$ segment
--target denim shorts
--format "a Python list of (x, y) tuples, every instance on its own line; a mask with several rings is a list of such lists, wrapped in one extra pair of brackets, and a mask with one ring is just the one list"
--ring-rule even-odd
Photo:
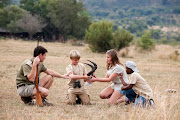
[(123, 95), (127, 95), (126, 96), (130, 101), (131, 102), (135, 103), (132, 105), (136, 106), (139, 105), (143, 107), (146, 107), (146, 103), (148, 102), (147, 99), (146, 100), (143, 96), (139, 96), (139, 95), (135, 93), (133, 89), (130, 89), (126, 90), (122, 90), (124, 91), (120, 90), (119, 92)]

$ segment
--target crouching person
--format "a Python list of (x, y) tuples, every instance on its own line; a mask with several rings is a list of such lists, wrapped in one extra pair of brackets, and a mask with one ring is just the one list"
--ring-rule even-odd
[[(128, 61), (125, 63), (126, 69), (126, 73), (130, 75), (129, 78), (129, 84), (127, 84), (124, 86), (122, 86), (120, 91), (119, 92), (124, 95), (126, 95), (126, 96), (129, 100), (129, 102), (132, 102), (134, 106), (138, 105), (144, 107), (148, 107), (146, 106), (153, 105), (154, 108), (154, 104), (155, 105), (153, 100), (152, 97), (153, 99), (153, 94), (152, 90), (148, 84), (145, 80), (138, 72), (139, 72), (136, 67), (136, 64), (132, 61)], [(121, 74), (123, 73), (119, 74), (120, 79), (123, 83), (124, 82), (123, 78), (123, 74)], [(118, 101), (121, 102), (121, 100)]]
[(80, 53), (76, 50), (72, 50), (70, 53), (71, 64), (69, 64), (66, 68), (67, 73), (69, 74), (68, 91), (68, 95), (67, 97), (68, 99), (66, 103), (69, 104), (73, 105), (74, 104), (90, 104), (90, 98), (88, 94), (86, 92), (84, 86), (85, 81), (91, 77), (87, 76), (86, 77), (87, 72), (85, 67), (84, 64), (80, 63), (79, 64), (80, 57)]
[(58, 73), (52, 70), (48, 69), (44, 66), (43, 62), (46, 58), (46, 55), (48, 51), (44, 47), (40, 46), (39, 46), (34, 49), (34, 53), (33, 57), (24, 61), (21, 66), (18, 72), (16, 80), (18, 94), (21, 96), (21, 100), (26, 104), (30, 105), (34, 105), (34, 103), (32, 100), (35, 98), (36, 94), (35, 82), (36, 72), (37, 64), (39, 69), (39, 74), (42, 72), (46, 73), (46, 75), (39, 79), (39, 88), (38, 86), (42, 99), (42, 101), (43, 105), (48, 106), (54, 105), (51, 103), (47, 102), (47, 100), (46, 98), (48, 95), (49, 90), (53, 82), (53, 77), (64, 78), (68, 79), (68, 75), (61, 75)]

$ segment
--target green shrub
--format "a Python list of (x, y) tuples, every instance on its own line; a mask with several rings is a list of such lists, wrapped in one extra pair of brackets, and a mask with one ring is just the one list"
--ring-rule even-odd
[(144, 34), (140, 37), (140, 41), (139, 39), (137, 43), (138, 47), (139, 47), (143, 50), (152, 50), (154, 47), (154, 42), (151, 38), (151, 32), (149, 31), (145, 31)]
[(117, 29), (114, 34), (113, 31), (113, 26), (111, 22), (103, 21), (95, 23), (94, 23), (90, 26), (88, 30), (86, 30), (85, 40), (89, 45), (90, 49), (95, 52), (106, 52), (108, 50), (113, 48), (114, 49), (119, 50), (124, 47), (129, 46), (129, 43), (133, 40), (133, 36), (130, 33), (130, 32), (124, 29)]
[(89, 45), (90, 49), (94, 52), (105, 52), (111, 48), (109, 43), (113, 38), (113, 33), (112, 35), (113, 30), (113, 26), (111, 22), (103, 21), (99, 21), (101, 22), (93, 23), (91, 24), (88, 30), (86, 30), (85, 40)]
[(117, 50), (119, 50), (124, 47), (129, 46), (129, 44), (133, 39), (133, 37), (130, 33), (130, 32), (125, 29), (120, 29), (122, 30), (118, 29), (116, 29), (118, 30), (114, 33), (113, 38), (110, 43), (111, 47)]

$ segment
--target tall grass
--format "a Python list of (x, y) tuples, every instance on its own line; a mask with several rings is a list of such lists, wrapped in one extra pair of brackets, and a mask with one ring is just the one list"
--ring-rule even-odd
[[(120, 57), (120, 61), (123, 63), (128, 60), (132, 60), (136, 62), (141, 75), (144, 77), (153, 90), (154, 94), (154, 98), (156, 105), (155, 109), (151, 108), (147, 109), (147, 108), (132, 107), (131, 105), (126, 105), (122, 103), (118, 105), (108, 106), (107, 104), (107, 100), (103, 100), (99, 98), (99, 93), (106, 87), (112, 83), (101, 83), (95, 82), (92, 87), (87, 87), (87, 92), (90, 96), (92, 105), (65, 105), (67, 90), (67, 84), (68, 80), (63, 79), (55, 78), (48, 97), (48, 101), (56, 105), (49, 107), (44, 107), (30, 106), (24, 105), (17, 94), (16, 83), (16, 75), (21, 63), (26, 59), (32, 57), (33, 50), (36, 45), (36, 42), (25, 41), (17, 40), (0, 40), (0, 83), (1, 81), (0, 88), (0, 119), (5, 120), (13, 119), (22, 120), (26, 119), (29, 120), (37, 120), (41, 119), (54, 120), (66, 119), (81, 120), (87, 119), (92, 120), (100, 119), (107, 120), (111, 119), (115, 120), (119, 119), (138, 120), (179, 120), (180, 116), (180, 98), (179, 94), (180, 86), (180, 67), (179, 54), (177, 60), (174, 60), (169, 57), (168, 56), (175, 51), (179, 51), (180, 47), (176, 47), (161, 45), (156, 46), (156, 50), (146, 53), (141, 53), (133, 47), (128, 47), (129, 51), (133, 51), (133, 57)], [(93, 53), (90, 51), (87, 45), (83, 46), (73, 46), (68, 43), (63, 44), (59, 43), (39, 43), (43, 46), (48, 49), (47, 59), (44, 61), (45, 66), (58, 72), (62, 74), (65, 73), (66, 66), (70, 63), (69, 56), (69, 51), (73, 49), (77, 49), (81, 53), (81, 57), (80, 62), (84, 63), (88, 59), (92, 60), (97, 63), (98, 67), (96, 74), (97, 77), (104, 77), (106, 72), (105, 65), (106, 60), (105, 54)], [(175, 89), (178, 91), (174, 93), (166, 92), (166, 89)], [(87, 70), (91, 69), (87, 66), (86, 66)]]

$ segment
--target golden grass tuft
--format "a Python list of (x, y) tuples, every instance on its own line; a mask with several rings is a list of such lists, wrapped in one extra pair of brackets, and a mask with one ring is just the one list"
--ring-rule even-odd
[(163, 59), (169, 59), (177, 61), (180, 60), (180, 50), (178, 46), (175, 47), (167, 45), (158, 45), (157, 47), (156, 45), (154, 52), (153, 50), (153, 55), (158, 58)]
[[(101, 83), (95, 82), (92, 87), (87, 87), (87, 92), (90, 96), (92, 105), (65, 105), (67, 90), (67, 84), (68, 80), (56, 78), (54, 78), (54, 82), (49, 92), (48, 101), (53, 103), (55, 105), (51, 107), (44, 107), (30, 106), (24, 105), (17, 94), (16, 83), (16, 75), (21, 63), (26, 59), (32, 57), (33, 50), (37, 43), (33, 41), (9, 40), (0, 40), (0, 56), (1, 54), (0, 63), (1, 67), (0, 68), (0, 89), (1, 87), (0, 96), (0, 119), (5, 120), (15, 119), (16, 120), (33, 120), (45, 119), (50, 120), (71, 120), (69, 119), (78, 120), (100, 120), (98, 119), (107, 120), (115, 120), (119, 119), (126, 120), (124, 119), (133, 120), (179, 120), (180, 116), (180, 93), (178, 92), (180, 89), (180, 64), (179, 60), (172, 60), (169, 55), (176, 51), (180, 52), (179, 46), (175, 47), (166, 45), (157, 45), (155, 50), (151, 52), (144, 53), (140, 53), (136, 50), (134, 46), (130, 46), (127, 51), (129, 51), (127, 56), (130, 56), (130, 51), (132, 51), (132, 57), (120, 57), (120, 61), (123, 63), (128, 60), (132, 60), (136, 62), (138, 70), (140, 71), (140, 73), (146, 80), (153, 90), (154, 94), (154, 98), (156, 105), (156, 109), (146, 109), (135, 107), (130, 106), (132, 105), (126, 105), (123, 103), (118, 105), (110, 106), (107, 105), (107, 100), (103, 100), (99, 98), (99, 94), (103, 89), (112, 83)], [(104, 77), (106, 73), (105, 65), (106, 61), (106, 57), (105, 54), (95, 53), (91, 52), (87, 45), (83, 46), (73, 46), (69, 43), (46, 43), (40, 42), (40, 46), (41, 45), (48, 49), (47, 57), (44, 63), (46, 67), (54, 70), (62, 74), (66, 73), (65, 70), (66, 66), (70, 63), (69, 57), (69, 53), (72, 49), (76, 49), (81, 53), (81, 57), (80, 62), (87, 62), (87, 59), (91, 60), (97, 63), (98, 67), (96, 74), (97, 77)], [(176, 89), (177, 92), (170, 93), (166, 92), (166, 89)], [(87, 70), (91, 69), (87, 66), (86, 66)]]
[(122, 48), (119, 52), (120, 57), (130, 58), (134, 58), (136, 54), (135, 49), (136, 49), (134, 45), (133, 45), (129, 47)]

